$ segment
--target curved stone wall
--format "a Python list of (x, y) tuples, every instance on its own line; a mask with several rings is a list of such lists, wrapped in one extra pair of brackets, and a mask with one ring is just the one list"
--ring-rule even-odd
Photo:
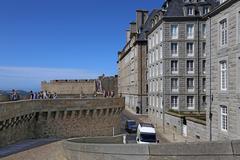
[(45, 100), (35, 100), (11, 102), (0, 103), (0, 147), (24, 139), (29, 138), (33, 138), (55, 136), (62, 138), (66, 138), (84, 136), (93, 136), (112, 135), (114, 127), (115, 134), (120, 133), (120, 115), (124, 107), (124, 100), (120, 98), (112, 98), (106, 99), (100, 98), (98, 99), (67, 99)]
[(144, 145), (132, 144), (128, 145), (120, 144), (103, 144), (81, 143), (80, 139), (79, 142), (75, 141), (68, 140), (63, 142), (63, 146), (65, 153), (66, 158), (69, 160), (113, 160), (111, 159), (118, 160), (190, 160), (194, 159), (209, 160), (240, 160), (240, 141), (219, 142), (215, 142), (209, 143), (211, 142), (191, 143), (187, 144), (185, 143), (163, 144), (154, 144)]

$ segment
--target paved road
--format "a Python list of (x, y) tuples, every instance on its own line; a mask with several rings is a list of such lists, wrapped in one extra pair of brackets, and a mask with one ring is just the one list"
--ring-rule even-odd
[(132, 144), (136, 143), (136, 133), (129, 133), (126, 131), (125, 130), (125, 124), (126, 120), (132, 119), (131, 118), (124, 114), (122, 114), (121, 117), (121, 128), (122, 134), (126, 134), (126, 140), (127, 144)]
[[(121, 116), (122, 118), (122, 123), (121, 121), (123, 128), (124, 126), (124, 125), (127, 119), (131, 119), (137, 121), (135, 122), (139, 123), (143, 122), (150, 123), (150, 121), (146, 115), (139, 115), (133, 114), (130, 112), (126, 110), (124, 110)], [(165, 138), (157, 131), (157, 138), (159, 141), (159, 143), (168, 143), (168, 140)], [(133, 137), (134, 139), (133, 135), (131, 135), (127, 136), (127, 140), (129, 136), (131, 137), (128, 139), (132, 139), (130, 141), (131, 144), (133, 141)], [(136, 134), (135, 137), (135, 142), (133, 143), (136, 143)]]
[(60, 139), (54, 138), (46, 138), (42, 139), (30, 139), (22, 141), (18, 143), (7, 146), (3, 148), (0, 148), (0, 158), (5, 157), (12, 154), (18, 153), (24, 151), (47, 144), (58, 141)]

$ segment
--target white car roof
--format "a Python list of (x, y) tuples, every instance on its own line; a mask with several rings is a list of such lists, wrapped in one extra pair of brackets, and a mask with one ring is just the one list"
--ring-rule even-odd
[(140, 123), (139, 126), (139, 131), (142, 133), (154, 133), (155, 134), (156, 133), (155, 129), (152, 125), (146, 124), (148, 125), (145, 124), (141, 125)]

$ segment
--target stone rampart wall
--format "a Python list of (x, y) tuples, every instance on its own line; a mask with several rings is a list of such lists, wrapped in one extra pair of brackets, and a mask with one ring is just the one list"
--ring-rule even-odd
[(194, 159), (209, 160), (240, 160), (240, 141), (215, 142), (209, 143), (210, 142), (192, 143), (184, 143), (162, 144), (154, 144), (144, 145), (132, 144), (128, 145), (118, 144), (98, 144), (80, 143), (76, 143), (68, 141), (63, 142), (65, 154), (69, 160), (107, 160), (111, 159), (118, 160), (175, 160), (190, 160)]
[(124, 108), (124, 100), (120, 98), (101, 98), (97, 99), (67, 99), (45, 100), (39, 100), (10, 102), (0, 103), (0, 147), (5, 145), (10, 144), (23, 139), (30, 138), (36, 138), (43, 137), (56, 136), (61, 138), (65, 138), (83, 136), (95, 136), (112, 135), (114, 127), (115, 134), (120, 133), (120, 114)]
[(52, 93), (63, 94), (84, 94), (91, 95), (95, 94), (96, 90), (96, 85), (94, 80), (88, 80), (84, 81), (66, 81), (48, 82), (42, 82), (41, 85), (41, 89), (44, 91), (48, 91)]

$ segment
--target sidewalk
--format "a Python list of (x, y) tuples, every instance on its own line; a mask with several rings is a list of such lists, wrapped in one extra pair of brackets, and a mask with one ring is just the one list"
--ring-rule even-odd
[[(157, 134), (160, 141), (160, 143), (168, 143), (185, 142), (189, 142), (190, 140), (183, 136), (175, 133), (169, 129), (166, 128), (164, 133), (163, 130), (163, 129), (157, 126), (156, 129)], [(147, 123), (151, 123), (151, 121), (148, 116), (149, 115), (143, 115), (137, 114), (130, 110), (126, 108), (125, 109), (123, 112), (124, 115), (131, 119), (133, 119), (139, 123), (143, 122)]]

